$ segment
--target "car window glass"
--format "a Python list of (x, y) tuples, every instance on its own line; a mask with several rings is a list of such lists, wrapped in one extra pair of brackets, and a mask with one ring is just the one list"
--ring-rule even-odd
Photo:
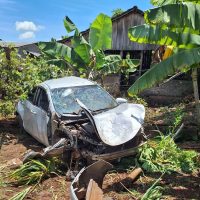
[(45, 111), (47, 112), (49, 107), (49, 104), (48, 97), (45, 90), (40, 88), (38, 97), (36, 103), (37, 106), (41, 108)]
[(30, 93), (29, 91), (28, 98), (28, 100), (33, 103), (34, 97), (36, 93), (36, 89), (38, 89), (36, 87), (32, 89)]
[(80, 109), (80, 107), (76, 101), (76, 99), (78, 99), (87, 106), (87, 108), (91, 110), (91, 111), (95, 111), (103, 109), (110, 109), (117, 106), (117, 104), (115, 100), (104, 90), (101, 87), (94, 85), (91, 86), (84, 86), (68, 88), (58, 88), (51, 90), (52, 101), (57, 112), (61, 114), (68, 113), (77, 113)]

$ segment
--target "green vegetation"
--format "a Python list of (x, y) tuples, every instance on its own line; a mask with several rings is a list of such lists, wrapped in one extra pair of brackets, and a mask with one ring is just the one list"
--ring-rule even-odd
[(65, 17), (64, 22), (64, 26), (68, 33), (74, 32), (74, 34), (71, 38), (71, 45), (70, 47), (64, 44), (59, 43), (55, 41), (51, 42), (41, 42), (39, 46), (45, 57), (48, 63), (52, 63), (58, 66), (64, 66), (68, 69), (75, 75), (86, 77), (92, 79), (102, 78), (102, 76), (113, 73), (117, 73), (124, 72), (135, 71), (139, 63), (139, 60), (127, 58), (128, 59), (122, 59), (120, 55), (105, 55), (103, 50), (111, 49), (112, 35), (112, 22), (110, 17), (106, 15), (101, 13), (96, 18), (92, 23), (90, 27), (89, 34), (89, 38), (84, 38), (82, 34), (78, 29), (74, 23), (67, 17)]
[(142, 197), (141, 200), (151, 200), (160, 199), (162, 196), (163, 187), (157, 185), (161, 179), (164, 174), (162, 174), (152, 185), (146, 192)]
[(125, 11), (120, 8), (116, 8), (118, 9), (114, 9), (112, 12), (112, 18), (113, 18), (123, 13)]
[[(140, 61), (128, 58), (123, 60), (120, 55), (105, 55), (104, 50), (111, 48), (112, 28), (111, 18), (101, 13), (93, 22), (90, 27), (89, 36), (86, 40), (73, 22), (67, 16), (64, 20), (64, 25), (68, 33), (75, 32), (71, 39), (71, 47), (64, 44), (57, 43), (53, 38), (51, 42), (42, 42), (38, 45), (44, 54), (39, 58), (32, 58), (28, 55), (24, 58), (19, 57), (15, 48), (10, 47), (9, 55), (2, 47), (0, 50), (0, 114), (7, 116), (13, 114), (15, 110), (15, 103), (20, 99), (25, 99), (33, 87), (39, 83), (48, 79), (61, 77), (72, 74), (78, 76), (90, 78), (94, 80), (106, 75), (114, 73), (127, 73), (135, 71)], [(128, 91), (133, 102), (147, 105), (145, 101), (137, 96), (136, 94), (147, 88), (151, 87), (161, 81), (168, 76), (180, 71), (185, 71), (192, 69), (194, 73), (193, 79), (195, 87), (195, 74), (200, 62), (200, 28), (200, 1), (188, 1), (172, 0), (164, 1), (152, 0), (153, 4), (159, 7), (146, 11), (144, 16), (146, 24), (135, 27), (129, 29), (129, 36), (132, 41), (142, 43), (148, 43), (162, 45), (169, 45), (174, 47), (174, 54), (162, 62), (155, 65), (146, 73), (134, 83)], [(199, 154), (194, 151), (188, 151), (180, 149), (174, 141), (177, 129), (180, 125), (184, 116), (182, 108), (175, 111), (173, 123), (166, 135), (161, 134), (157, 137), (149, 141), (138, 149), (137, 159), (123, 158), (117, 169), (129, 169), (136, 165), (140, 166), (145, 172), (157, 172), (162, 173), (161, 177), (154, 182), (141, 199), (143, 200), (160, 199), (162, 195), (163, 188), (157, 185), (165, 173), (179, 172), (190, 173), (194, 172), (200, 167), (199, 158)], [(49, 160), (40, 159), (29, 161), (10, 174), (11, 183), (15, 185), (20, 185), (37, 184), (59, 171), (60, 161), (54, 158)], [(30, 192), (31, 186), (12, 197), (11, 200), (22, 200)], [(116, 9), (113, 13), (113, 17), (122, 13), (122, 9)], [(0, 177), (0, 187), (6, 186), (2, 177)], [(198, 101), (198, 89), (196, 89), (195, 97)], [(126, 188), (131, 195), (135, 196), (134, 192)]]
[(200, 165), (198, 161), (198, 157), (199, 155), (195, 151), (189, 150), (188, 151), (180, 149), (175, 143), (173, 139), (168, 135), (168, 136), (161, 135), (161, 136), (149, 141), (139, 149), (139, 153), (137, 159), (138, 164), (146, 171), (149, 172), (168, 172), (168, 173), (177, 171), (179, 172), (183, 172), (190, 173), (196, 170), (197, 170)]
[(10, 177), (11, 177), (13, 183), (15, 184), (22, 185), (27, 184), (39, 183), (44, 179), (51, 176), (52, 174), (56, 174), (57, 171), (58, 173), (58, 167), (60, 163), (59, 159), (53, 158), (48, 160), (41, 159), (35, 160), (31, 160), (24, 164), (18, 169), (11, 173)]
[(173, 114), (173, 119), (172, 117), (173, 122), (171, 127), (169, 127), (169, 135), (170, 133), (172, 137), (174, 137), (176, 133), (177, 128), (180, 126), (183, 120), (184, 115), (185, 115), (182, 109), (181, 108), (177, 108)]
[(32, 187), (29, 187), (20, 192), (15, 195), (11, 198), (8, 200), (23, 200), (29, 192), (31, 188)]
[(135, 82), (133, 86), (128, 91), (130, 95), (136, 94), (143, 90), (152, 86), (160, 82), (169, 75), (175, 74), (178, 70), (182, 70), (190, 68), (197, 67), (200, 62), (200, 57), (198, 56), (200, 51), (200, 38), (199, 34), (200, 30), (200, 4), (193, 1), (185, 3), (184, 1), (176, 1), (175, 0), (176, 4), (170, 4), (175, 2), (172, 0), (167, 1), (152, 1), (153, 5), (158, 6), (162, 6), (146, 11), (144, 17), (146, 24), (134, 27), (129, 29), (129, 36), (130, 40), (134, 42), (155, 44), (162, 45), (168, 45), (173, 46), (176, 50), (173, 55), (168, 58), (160, 63), (155, 65), (139, 79)]
[(67, 71), (54, 65), (50, 65), (45, 62), (42, 58), (32, 58), (28, 56), (24, 58), (19, 57), (17, 50), (12, 47), (9, 48), (11, 49), (9, 59), (8, 58), (4, 49), (0, 49), (0, 72), (1, 70), (0, 79), (0, 114), (4, 116), (12, 115), (15, 110), (15, 105), (18, 100), (26, 98), (28, 93), (30, 92), (35, 85), (48, 79), (54, 78), (61, 77), (69, 73)]
[(200, 19), (200, 1), (186, 0), (181, 1), (179, 0), (171, 0), (165, 1), (151, 0), (152, 4), (159, 7), (152, 9), (146, 11), (144, 15), (145, 22), (146, 24), (133, 27), (129, 29), (129, 37), (131, 41), (140, 43), (144, 43), (161, 45), (172, 46), (174, 49), (174, 54), (170, 56), (161, 62), (154, 65), (130, 87), (128, 91), (129, 95), (137, 94), (145, 89), (149, 88), (162, 81), (169, 75), (172, 75), (180, 71), (187, 71), (192, 68), (192, 73), (194, 93), (198, 117), (197, 118), (198, 127), (200, 132), (200, 107), (198, 87), (197, 78), (197, 69), (200, 65)]

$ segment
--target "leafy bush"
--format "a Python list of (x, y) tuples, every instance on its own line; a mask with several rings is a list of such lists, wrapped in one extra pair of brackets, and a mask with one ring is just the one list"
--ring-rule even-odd
[(11, 51), (10, 52), (10, 59), (8, 59), (6, 53), (4, 49), (0, 49), (0, 72), (1, 70), (0, 77), (0, 114), (4, 116), (12, 115), (14, 113), (15, 107), (16, 102), (20, 99), (25, 99), (32, 88), (39, 83), (44, 81), (48, 79), (54, 78), (61, 77), (67, 74), (64, 70), (56, 66), (47, 64), (45, 60), (42, 57), (38, 58), (31, 58), (28, 54), (26, 58), (19, 57), (17, 50), (10, 47)]
[(173, 139), (169, 136), (162, 136), (162, 135), (157, 138), (153, 140), (151, 140), (140, 148), (137, 160), (138, 164), (145, 170), (149, 172), (163, 172), (182, 171), (188, 173), (189, 173), (195, 170), (199, 167), (198, 159), (198, 155), (199, 154), (194, 151), (188, 150), (188, 151), (178, 148)]

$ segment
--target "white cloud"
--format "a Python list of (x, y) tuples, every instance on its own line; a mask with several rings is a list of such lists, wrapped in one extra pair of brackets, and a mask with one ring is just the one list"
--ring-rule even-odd
[(35, 35), (33, 31), (29, 31), (25, 32), (19, 35), (19, 39), (30, 39), (35, 37)]
[(38, 31), (42, 29), (44, 29), (44, 27), (40, 25), (36, 25), (34, 22), (28, 21), (20, 21), (22, 22), (17, 21), (15, 24), (16, 26), (16, 30), (19, 31), (34, 31), (32, 32)]

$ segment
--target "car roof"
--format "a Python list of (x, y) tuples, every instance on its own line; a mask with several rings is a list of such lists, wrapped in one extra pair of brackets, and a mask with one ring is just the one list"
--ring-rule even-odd
[(45, 85), (49, 87), (51, 89), (59, 88), (70, 87), (82, 86), (91, 85), (96, 85), (95, 83), (89, 80), (82, 78), (73, 76), (69, 76), (69, 77), (60, 78), (56, 79), (52, 79), (45, 81), (39, 85), (41, 85), (41, 86)]

